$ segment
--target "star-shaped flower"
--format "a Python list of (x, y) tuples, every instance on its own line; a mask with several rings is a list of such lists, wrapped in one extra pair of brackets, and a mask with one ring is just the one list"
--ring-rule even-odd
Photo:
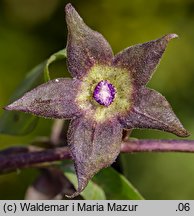
[(112, 164), (119, 155), (123, 129), (129, 130), (135, 128), (146, 128), (157, 129), (173, 133), (182, 137), (188, 136), (188, 134), (172, 110), (166, 99), (159, 93), (145, 86), (150, 79), (165, 50), (167, 45), (170, 40), (178, 36), (175, 34), (168, 34), (156, 40), (141, 44), (129, 47), (114, 56), (111, 47), (101, 34), (89, 28), (70, 3), (65, 7), (68, 30), (67, 51), (67, 61), (69, 71), (73, 78), (61, 78), (53, 80), (41, 85), (27, 93), (21, 98), (6, 107), (7, 110), (16, 110), (31, 113), (38, 116), (53, 118), (71, 119), (68, 134), (68, 142), (74, 163), (78, 179), (78, 189), (71, 197), (78, 195), (86, 186), (88, 182), (93, 176), (99, 170)]

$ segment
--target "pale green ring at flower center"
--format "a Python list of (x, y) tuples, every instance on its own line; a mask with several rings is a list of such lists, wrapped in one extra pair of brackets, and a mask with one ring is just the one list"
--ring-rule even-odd
[[(117, 115), (119, 113), (125, 113), (130, 109), (131, 105), (132, 89), (132, 85), (129, 73), (126, 69), (123, 69), (115, 67), (99, 65), (94, 65), (87, 74), (82, 80), (83, 81), (77, 94), (76, 101), (80, 108), (86, 113), (86, 117), (91, 118), (98, 122), (102, 122)], [(101, 80), (107, 80), (115, 87), (117, 92), (114, 101), (107, 107), (103, 106), (96, 102), (93, 97), (93, 93), (96, 86)]]

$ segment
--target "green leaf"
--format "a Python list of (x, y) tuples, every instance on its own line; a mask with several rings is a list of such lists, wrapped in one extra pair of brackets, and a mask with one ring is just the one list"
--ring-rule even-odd
[(15, 100), (19, 97), (23, 96), (23, 94), (27, 91), (28, 91), (37, 85), (40, 81), (42, 77), (43, 71), (46, 64), (46, 62), (44, 61), (32, 69), (26, 76), (18, 88), (16, 89), (11, 98), (11, 102)]
[(0, 120), (0, 133), (10, 135), (24, 135), (29, 133), (34, 129), (37, 124), (38, 120), (35, 116), (30, 116), (29, 114), (14, 112), (15, 111), (11, 112), (5, 111), (1, 117)]
[(58, 60), (65, 59), (67, 55), (66, 53), (66, 49), (62, 49), (64, 50), (61, 50), (57, 52), (50, 56), (50, 57), (47, 62), (44, 70), (44, 74), (45, 82), (49, 81), (50, 79), (50, 75), (49, 68), (50, 64)]
[[(1, 117), (0, 118), (0, 133), (12, 135), (22, 135), (30, 133), (35, 127), (37, 123), (38, 119), (38, 118), (29, 114), (24, 113), (20, 112), (9, 111), (5, 111)], [(42, 78), (44, 72), (45, 78), (45, 80), (50, 80), (49, 69), (49, 65), (54, 62), (58, 60), (66, 58), (66, 50), (64, 49), (57, 52), (50, 56), (50, 58), (46, 61), (38, 65), (34, 68), (27, 74), (25, 78), (19, 86), (15, 91), (10, 100), (10, 103), (19, 98), (25, 93), (30, 90), (38, 84)]]
[(114, 200), (142, 200), (143, 198), (139, 192), (134, 187), (123, 175), (119, 173), (111, 167), (108, 168), (104, 169), (103, 169), (98, 173), (94, 176), (92, 180), (100, 186), (104, 191), (106, 195), (107, 199)]
[[(97, 185), (97, 184), (92, 181), (90, 181), (85, 189), (81, 194), (82, 197), (86, 200), (105, 200), (106, 198), (105, 194), (102, 188)], [(77, 187), (77, 177), (75, 173), (72, 169), (68, 168), (65, 168), (64, 175), (65, 173), (65, 175), (68, 179), (74, 186), (75, 187)]]
[[(16, 112), (5, 111), (1, 117), (0, 118), (0, 133), (2, 133), (12, 135), (21, 135), (29, 133), (33, 130), (37, 123), (38, 119), (38, 118), (29, 114), (22, 113)], [(37, 66), (28, 73), (25, 78), (19, 86), (15, 91), (10, 100), (10, 103), (15, 100), (22, 96), (24, 93), (28, 91), (36, 85), (41, 80), (44, 68), (46, 63), (44, 62)]]

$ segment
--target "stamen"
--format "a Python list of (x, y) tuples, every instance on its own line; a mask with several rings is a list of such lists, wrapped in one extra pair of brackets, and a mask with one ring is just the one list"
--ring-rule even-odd
[(108, 107), (113, 101), (114, 100), (116, 91), (114, 86), (108, 81), (107, 80), (103, 80), (99, 82), (95, 88), (93, 93), (93, 97), (96, 101), (97, 102), (102, 105)]

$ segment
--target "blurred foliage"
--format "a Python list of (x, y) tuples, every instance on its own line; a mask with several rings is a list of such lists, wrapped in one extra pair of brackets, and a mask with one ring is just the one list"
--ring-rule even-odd
[(109, 168), (103, 169), (93, 177), (93, 181), (100, 186), (104, 191), (108, 200), (139, 200), (144, 199), (141, 195), (127, 179), (123, 175), (119, 174), (116, 170), (111, 167), (107, 167)]
[[(139, 194), (139, 193), (133, 186), (124, 176), (120, 174), (111, 167), (107, 167), (109, 168), (103, 169), (94, 176), (92, 180), (90, 180), (88, 185), (87, 186), (81, 194), (84, 199), (91, 200), (100, 200), (104, 199), (113, 200), (140, 200), (144, 198)], [(73, 170), (71, 166), (66, 166), (63, 168), (65, 176), (73, 183), (76, 189), (77, 187), (77, 178), (74, 169)]]
[[(191, 133), (190, 139), (194, 139), (194, 101), (193, 97), (194, 67), (194, 63), (193, 59), (194, 53), (194, 0), (138, 0), (134, 1), (124, 0), (100, 0), (96, 1), (92, 0), (72, 0), (71, 2), (79, 12), (87, 24), (104, 35), (110, 43), (115, 53), (126, 47), (134, 44), (148, 41), (160, 37), (165, 34), (170, 33), (176, 33), (181, 37), (177, 40), (174, 40), (170, 43), (156, 72), (148, 86), (161, 92), (166, 97), (173, 107), (175, 112), (185, 126)], [(64, 48), (66, 43), (66, 26), (64, 20), (64, 5), (70, 1), (60, 0), (1, 0), (0, 5), (0, 105), (2, 107), (7, 104), (11, 95), (27, 74), (33, 67), (47, 58), (53, 53)], [(133, 183), (146, 199), (194, 199), (194, 188), (193, 184), (194, 176), (194, 154), (164, 153), (141, 153), (143, 154), (123, 155), (120, 156), (120, 164), (122, 164), (123, 172), (129, 180)], [(36, 177), (36, 172), (32, 170), (26, 170), (1, 176), (0, 177), (0, 199), (24, 199), (25, 190), (29, 184)], [(38, 125), (34, 131), (28, 135), (19, 137), (0, 135), (0, 148), (8, 147), (12, 145), (27, 144), (36, 136), (49, 136), (52, 124), (51, 120), (40, 119)], [(178, 139), (173, 135), (151, 130), (134, 130), (132, 136), (140, 138), (159, 138)], [(62, 61), (50, 68), (52, 69), (55, 77), (64, 76), (70, 76), (67, 72), (65, 62)], [(4, 112), (0, 109), (0, 115)]]

